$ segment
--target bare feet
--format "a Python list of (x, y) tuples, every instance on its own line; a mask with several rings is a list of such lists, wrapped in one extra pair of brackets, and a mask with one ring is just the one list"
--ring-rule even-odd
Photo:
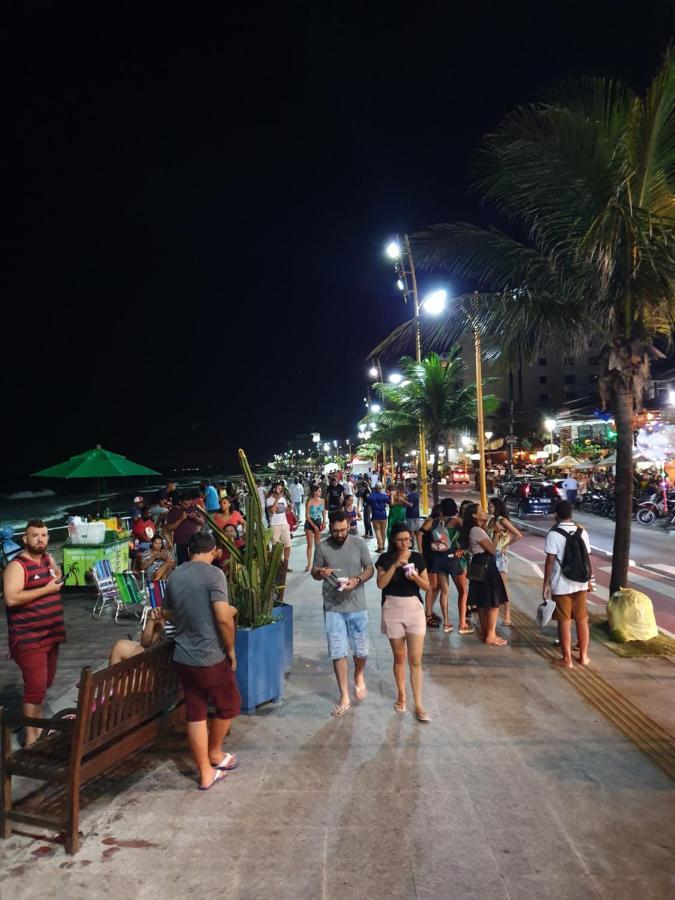
[(495, 635), (495, 636), (486, 637), (484, 642), (488, 645), (503, 646), (507, 645), (507, 641), (500, 637)]
[(572, 669), (573, 665), (571, 658), (570, 660), (561, 659), (559, 660), (555, 660), (554, 663), (557, 667)]
[(579, 658), (579, 664), (582, 666), (588, 666), (590, 663), (590, 659), (587, 655), (583, 657), (581, 655)]

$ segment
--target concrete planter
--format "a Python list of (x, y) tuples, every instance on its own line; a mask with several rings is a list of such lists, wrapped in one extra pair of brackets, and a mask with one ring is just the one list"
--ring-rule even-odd
[(292, 667), (293, 653), (293, 608), (291, 604), (284, 603), (273, 608), (272, 613), (274, 618), (283, 622), (284, 636), (284, 670), (285, 674), (290, 673)]
[(236, 676), (242, 699), (242, 710), (253, 711), (262, 703), (279, 700), (283, 696), (285, 651), (284, 647), (284, 624), (281, 619), (270, 624), (257, 628), (239, 628), (236, 633), (235, 648), (237, 659)]

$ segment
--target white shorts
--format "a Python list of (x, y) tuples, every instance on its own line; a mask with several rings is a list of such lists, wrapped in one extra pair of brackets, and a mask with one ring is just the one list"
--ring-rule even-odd
[(284, 547), (292, 547), (292, 542), (289, 524), (272, 525), (272, 543), (275, 544), (281, 541)]

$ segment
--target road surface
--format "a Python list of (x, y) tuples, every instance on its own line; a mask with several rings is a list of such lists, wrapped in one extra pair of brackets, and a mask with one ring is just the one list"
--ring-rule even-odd
[[(658, 627), (675, 637), (675, 531), (666, 534), (658, 525), (647, 527), (633, 521), (631, 540), (631, 564), (629, 568), (629, 586), (646, 593), (652, 601)], [(595, 600), (601, 605), (605, 605), (609, 596), (609, 583), (612, 558), (611, 554), (614, 534), (614, 522), (609, 519), (586, 513), (575, 512), (574, 520), (587, 529), (594, 553), (593, 566), (598, 588)], [(521, 525), (529, 530), (510, 552), (529, 563), (535, 572), (543, 576), (545, 533), (553, 524), (553, 518), (528, 517), (524, 521), (513, 516), (512, 520), (517, 528)], [(443, 492), (460, 502), (464, 499), (478, 499), (475, 491), (458, 488)]]

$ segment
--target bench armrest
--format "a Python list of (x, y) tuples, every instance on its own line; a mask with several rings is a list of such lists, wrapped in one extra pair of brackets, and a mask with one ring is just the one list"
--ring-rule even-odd
[(53, 730), (67, 731), (72, 729), (75, 720), (71, 719), (60, 719), (38, 718), (25, 716), (20, 713), (15, 713), (11, 714), (5, 713), (2, 719), (2, 724), (7, 726), (18, 725), (25, 725)]

